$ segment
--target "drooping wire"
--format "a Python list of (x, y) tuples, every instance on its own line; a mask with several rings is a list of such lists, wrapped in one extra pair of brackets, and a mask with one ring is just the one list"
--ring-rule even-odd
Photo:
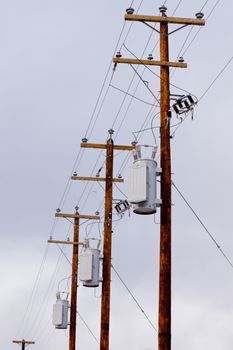
[(233, 264), (221, 247), (214, 237), (207, 228), (206, 226), (200, 218), (199, 216), (181, 192), (175, 184), (173, 180), (172, 183), (173, 186), (184, 201), (196, 218), (201, 225), (204, 229), (212, 241), (220, 252), (224, 258), (233, 269)]

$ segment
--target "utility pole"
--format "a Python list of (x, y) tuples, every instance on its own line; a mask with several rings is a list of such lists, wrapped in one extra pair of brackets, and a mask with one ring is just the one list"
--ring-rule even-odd
[[(149, 65), (160, 66), (160, 152), (161, 166), (162, 170), (161, 179), (161, 192), (162, 204), (160, 214), (160, 261), (159, 284), (159, 305), (158, 328), (158, 350), (171, 350), (171, 163), (170, 140), (170, 121), (171, 117), (170, 106), (170, 94), (169, 67), (174, 67), (185, 68), (188, 66), (181, 60), (178, 62), (169, 62), (169, 35), (184, 27), (191, 25), (204, 25), (203, 13), (196, 13), (196, 19), (192, 19), (171, 17), (167, 17), (166, 12), (167, 8), (161, 5), (160, 10), (161, 16), (154, 16), (134, 15), (132, 8), (127, 9), (127, 15), (125, 15), (125, 20), (134, 21), (138, 21), (148, 26), (160, 34), (160, 61), (156, 61), (152, 59), (145, 60), (139, 59), (127, 59), (118, 57), (113, 59), (114, 64), (123, 63)], [(173, 24), (179, 24), (182, 26), (170, 32), (168, 30), (168, 23)], [(160, 23), (160, 30), (156, 29), (149, 24), (151, 22), (156, 23)]]
[(77, 303), (77, 298), (78, 276), (78, 259), (79, 245), (83, 245), (83, 243), (79, 242), (79, 225), (80, 219), (84, 219), (88, 220), (92, 219), (96, 220), (100, 220), (100, 216), (80, 215), (78, 212), (78, 207), (76, 207), (76, 212), (73, 214), (69, 214), (58, 212), (54, 215), (57, 217), (67, 218), (65, 219), (71, 218), (74, 220), (73, 241), (74, 242), (68, 241), (48, 240), (49, 243), (64, 244), (69, 244), (73, 245), (72, 262), (72, 267), (71, 290), (71, 304), (70, 317), (69, 338), (69, 350), (75, 350), (76, 340), (76, 325)]
[(131, 151), (136, 147), (130, 146), (114, 145), (112, 138), (113, 130), (109, 130), (110, 136), (106, 144), (99, 144), (81, 143), (81, 147), (85, 148), (89, 148), (106, 149), (106, 174), (105, 178), (97, 177), (88, 177), (72, 176), (72, 180), (100, 181), (105, 182), (105, 205), (104, 228), (103, 262), (103, 277), (102, 288), (101, 311), (101, 323), (100, 346), (100, 350), (109, 350), (109, 341), (110, 319), (110, 295), (111, 273), (111, 260), (112, 238), (112, 204), (113, 182), (121, 182), (125, 181), (121, 178), (113, 178), (113, 156), (114, 150), (124, 150)]
[(12, 342), (17, 344), (20, 345), (21, 345), (21, 349), (24, 350), (26, 349), (24, 348), (28, 345), (35, 344), (35, 342), (33, 341), (29, 341), (22, 339), (24, 340), (19, 341), (21, 340), (13, 340)]

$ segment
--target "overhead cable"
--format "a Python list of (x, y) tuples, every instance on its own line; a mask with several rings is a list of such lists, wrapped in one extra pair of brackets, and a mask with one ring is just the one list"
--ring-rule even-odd
[(203, 98), (214, 84), (217, 80), (222, 74), (228, 66), (229, 66), (233, 59), (233, 55), (227, 62), (221, 70), (217, 75), (210, 85), (209, 86), (204, 92), (199, 99), (199, 101)]
[(184, 196), (172, 180), (172, 184), (173, 186), (179, 194), (189, 208), (192, 212), (201, 225), (204, 229), (208, 235), (220, 252), (231, 267), (232, 268), (233, 268), (233, 264), (221, 247), (219, 243), (218, 243), (214, 237), (207, 228), (206, 226), (195, 211)]
[(138, 301), (128, 287), (118, 272), (112, 264), (111, 265), (111, 266), (118, 278), (124, 286), (125, 288), (133, 299), (143, 314), (154, 330), (158, 333), (158, 331), (146, 313)]

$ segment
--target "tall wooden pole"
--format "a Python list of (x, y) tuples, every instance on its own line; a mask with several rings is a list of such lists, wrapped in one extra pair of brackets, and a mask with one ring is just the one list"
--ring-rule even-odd
[[(169, 67), (161, 66), (160, 71), (160, 102), (161, 126), (161, 165), (162, 170), (161, 181), (161, 196), (162, 200), (160, 234), (160, 264), (159, 287), (159, 326), (158, 349), (161, 350), (171, 350), (171, 166), (170, 143), (170, 129), (168, 113), (170, 105), (169, 76)], [(169, 62), (168, 25), (165, 21), (160, 24), (160, 60), (163, 61)]]
[[(78, 244), (74, 244), (73, 246), (72, 267), (72, 272), (71, 293), (71, 305), (70, 318), (69, 339), (69, 350), (75, 350), (76, 336), (76, 324), (77, 302), (77, 285), (78, 263), (78, 252), (79, 248)], [(73, 241), (75, 242), (79, 242), (79, 218), (75, 216), (74, 221), (74, 226)]]
[(113, 141), (110, 137), (107, 142), (106, 153), (106, 172), (105, 195), (105, 210), (104, 229), (103, 266), (103, 275), (102, 292), (101, 315), (101, 325), (100, 346), (100, 350), (109, 350), (109, 333), (110, 311), (110, 292), (111, 270), (111, 257), (112, 235), (112, 195), (113, 173)]

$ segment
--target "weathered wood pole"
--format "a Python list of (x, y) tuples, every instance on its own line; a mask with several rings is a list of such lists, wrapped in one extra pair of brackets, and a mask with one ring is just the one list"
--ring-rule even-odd
[[(160, 104), (161, 142), (161, 166), (162, 170), (161, 181), (161, 196), (162, 200), (161, 213), (160, 238), (160, 264), (159, 287), (159, 322), (158, 326), (159, 330), (158, 343), (158, 350), (171, 350), (171, 166), (170, 143), (170, 129), (168, 113), (170, 105), (169, 76), (169, 67), (161, 66), (160, 71)], [(165, 22), (160, 24), (160, 60), (163, 61), (169, 62), (168, 28), (168, 24)]]
[(113, 173), (113, 141), (110, 136), (107, 142), (106, 155), (106, 171), (105, 194), (105, 208), (104, 229), (103, 266), (102, 298), (101, 309), (101, 323), (100, 346), (100, 350), (109, 350), (109, 334), (110, 312), (110, 292), (111, 270), (111, 258), (112, 236), (112, 195)]
[[(78, 244), (73, 244), (72, 265), (72, 270), (71, 291), (71, 305), (70, 318), (69, 339), (69, 350), (75, 350), (76, 338), (76, 324), (77, 302), (77, 286), (78, 264), (78, 252), (79, 248)], [(73, 242), (79, 242), (79, 218), (75, 217), (74, 220), (74, 225)]]

